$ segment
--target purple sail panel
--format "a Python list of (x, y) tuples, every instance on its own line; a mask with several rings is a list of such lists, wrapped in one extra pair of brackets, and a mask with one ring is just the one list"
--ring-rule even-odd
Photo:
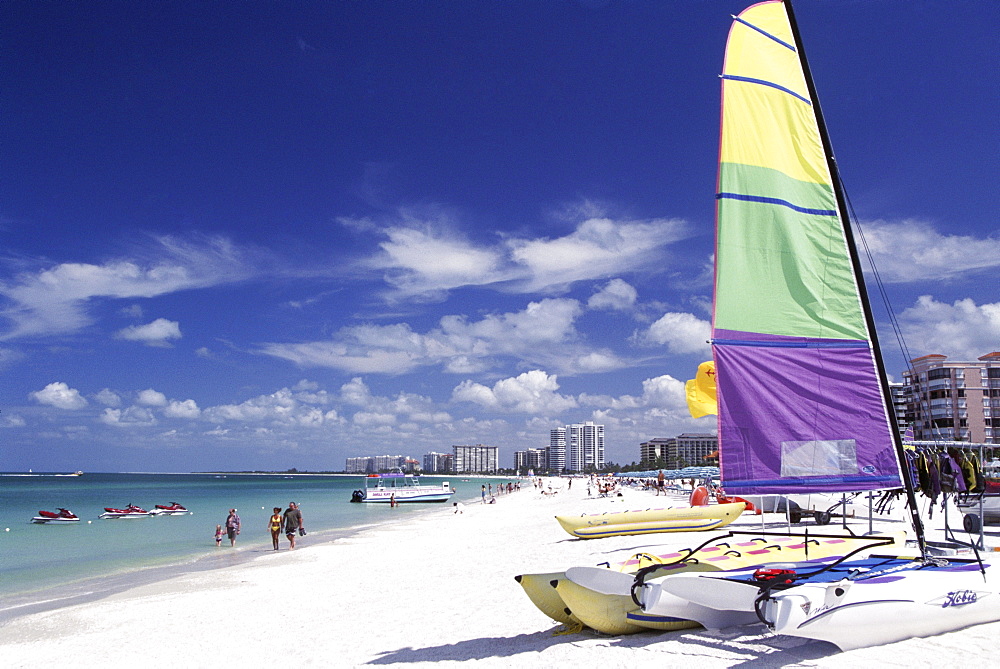
[(722, 331), (717, 331), (713, 344), (716, 363), (719, 407), (721, 479), (727, 494), (774, 494), (859, 491), (902, 487), (900, 471), (868, 342), (853, 340), (814, 340)]

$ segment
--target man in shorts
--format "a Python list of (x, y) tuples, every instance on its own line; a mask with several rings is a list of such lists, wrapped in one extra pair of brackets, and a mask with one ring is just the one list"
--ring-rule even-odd
[(283, 524), (285, 533), (290, 545), (290, 550), (295, 548), (296, 535), (300, 530), (304, 530), (301, 513), (296, 503), (290, 502), (288, 507), (283, 514)]
[(231, 542), (231, 546), (235, 546), (237, 536), (239, 535), (241, 528), (241, 521), (236, 509), (232, 507), (226, 520), (225, 526), (228, 537)]

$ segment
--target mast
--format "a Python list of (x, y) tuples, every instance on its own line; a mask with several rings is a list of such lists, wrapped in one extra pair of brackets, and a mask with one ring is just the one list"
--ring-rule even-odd
[(882, 393), (884, 409), (891, 427), (892, 438), (903, 479), (911, 523), (922, 555), (926, 555), (926, 540), (923, 522), (919, 515), (913, 482), (900, 435), (894, 410), (891, 404), (891, 395), (873, 316), (865, 283), (861, 264), (848, 214), (844, 190), (814, 82), (800, 35), (791, 0), (783, 0), (808, 89), (813, 104), (816, 120), (830, 172), (837, 206), (841, 213), (840, 220), (847, 243), (873, 352), (873, 356), (877, 369)]

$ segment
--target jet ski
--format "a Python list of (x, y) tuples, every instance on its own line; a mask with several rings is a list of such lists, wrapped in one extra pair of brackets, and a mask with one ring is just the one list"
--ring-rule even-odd
[(168, 505), (155, 505), (154, 509), (150, 511), (150, 514), (155, 515), (182, 515), (191, 513), (187, 508), (176, 502), (174, 502)]
[(80, 518), (68, 510), (60, 507), (58, 512), (53, 512), (44, 510), (40, 510), (38, 516), (32, 518), (31, 522), (38, 524), (56, 523), (75, 522), (79, 522)]
[(135, 505), (131, 504), (123, 509), (105, 507), (105, 513), (100, 514), (99, 518), (132, 518), (149, 517), (153, 514)]

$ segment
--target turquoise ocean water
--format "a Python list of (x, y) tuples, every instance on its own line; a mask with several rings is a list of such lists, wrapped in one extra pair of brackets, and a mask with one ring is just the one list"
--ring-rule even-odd
[[(386, 522), (398, 522), (415, 513), (444, 512), (449, 503), (405, 504), (393, 509), (381, 504), (350, 504), (352, 490), (365, 487), (362, 476), (162, 474), (85, 474), (81, 476), (32, 475), (28, 476), (0, 475), (0, 599), (0, 617), (39, 600), (57, 600), (85, 592), (94, 593), (108, 587), (175, 574), (180, 571), (227, 566), (271, 551), (271, 538), (266, 526), (273, 507), (287, 508), (289, 501), (299, 502), (308, 536), (300, 540), (304, 549), (311, 542), (333, 539), (365, 526)], [(193, 512), (189, 515), (112, 520), (97, 518), (106, 507), (122, 508), (132, 503), (147, 509), (177, 501)], [(458, 491), (452, 501), (478, 500), (481, 483), (498, 483), (496, 479), (426, 476), (428, 484), (446, 480)], [(231, 507), (237, 507), (243, 525), (235, 552), (224, 539), (222, 550), (215, 547), (215, 525), (223, 523)], [(42, 509), (56, 512), (58, 507), (68, 508), (82, 519), (79, 523), (35, 525), (29, 522)]]

